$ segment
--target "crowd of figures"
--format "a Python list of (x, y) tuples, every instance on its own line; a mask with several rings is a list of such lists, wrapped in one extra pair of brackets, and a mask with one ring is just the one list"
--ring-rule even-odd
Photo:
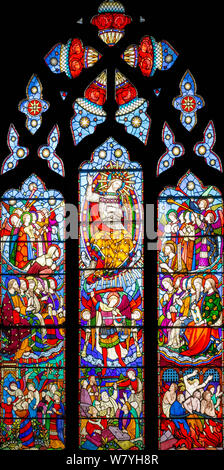
[(125, 367), (125, 358), (133, 356), (132, 361), (140, 361), (142, 356), (142, 332), (139, 326), (142, 319), (142, 313), (140, 309), (142, 301), (138, 285), (136, 282), (135, 294), (131, 300), (122, 288), (114, 288), (92, 291), (89, 294), (83, 290), (82, 303), (85, 308), (82, 310), (81, 315), (85, 328), (82, 333), (82, 343), (81, 362), (87, 361), (93, 365), (100, 361), (103, 366), (102, 373), (102, 377), (105, 373), (109, 364), (113, 364)]
[[(60, 449), (64, 448), (64, 416), (63, 393), (63, 387), (60, 380), (49, 379), (46, 371), (42, 371), (35, 376), (32, 370), (27, 372), (22, 369), (18, 373), (20, 378), (16, 378), (8, 370), (2, 378), (3, 389), (1, 407), (4, 411), (4, 416), (1, 420), (1, 444), (2, 448), (6, 447), (12, 449), (20, 449), (45, 448)], [(59, 372), (55, 370), (54, 374), (55, 378)]]
[(179, 447), (186, 448), (190, 448), (221, 447), (222, 443), (222, 393), (219, 376), (217, 379), (219, 371), (209, 370), (204, 374), (195, 368), (192, 373), (192, 369), (184, 372), (179, 371), (179, 379), (171, 383), (166, 380), (162, 380), (161, 391), (161, 440), (162, 448), (166, 449)]
[[(27, 202), (24, 207), (18, 208), (14, 208), (12, 212), (10, 206), (3, 202), (3, 206), (7, 208), (8, 216), (4, 217), (1, 229), (1, 252), (6, 261), (11, 265), (29, 274), (52, 274), (56, 268), (56, 261), (60, 258), (61, 252), (58, 242), (60, 239), (60, 229), (56, 214), (56, 208), (50, 210), (46, 208), (42, 208), (38, 211), (35, 206), (35, 201)], [(62, 201), (57, 208), (63, 205)]]
[(103, 380), (101, 376), (92, 375), (81, 380), (80, 397), (81, 425), (81, 432), (82, 448), (92, 450), (99, 448), (104, 448), (106, 442), (110, 441), (110, 446), (114, 445), (121, 449), (130, 449), (137, 444), (141, 445), (142, 439), (143, 398), (143, 384), (142, 379), (138, 376), (141, 370), (132, 368), (122, 369), (118, 369), (112, 370), (108, 369), (107, 374)]
[[(199, 198), (195, 201), (190, 198), (188, 201), (175, 199), (168, 199), (170, 206), (168, 206), (165, 218), (165, 222), (160, 221), (161, 236), (166, 238), (161, 248), (160, 259), (160, 269), (162, 272), (173, 273), (181, 272), (185, 273), (198, 270), (203, 270), (213, 265), (219, 258), (222, 253), (223, 244), (220, 236), (223, 234), (223, 224), (222, 205), (213, 199), (214, 198)], [(178, 206), (178, 209), (171, 208), (171, 204), (173, 207)], [(210, 207), (216, 208), (216, 211)]]
[(218, 276), (210, 274), (205, 275), (199, 274), (189, 276), (178, 274), (176, 276), (166, 275), (160, 277), (160, 295), (159, 318), (160, 333), (159, 334), (159, 347), (165, 347), (171, 351), (177, 351), (180, 358), (184, 356), (193, 357), (205, 354), (215, 355), (220, 351), (222, 316), (222, 298), (219, 291), (221, 282)]

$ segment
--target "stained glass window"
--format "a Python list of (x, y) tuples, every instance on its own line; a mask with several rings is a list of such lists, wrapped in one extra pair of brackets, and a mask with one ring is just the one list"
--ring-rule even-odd
[[(222, 24), (214, 4), (207, 9), (195, 3), (179, 9), (170, 4), (106, 0), (88, 1), (84, 3), (55, 5), (47, 11), (46, 4), (4, 5), (9, 14), (2, 15), (2, 45), (0, 160), (1, 199), (0, 324), (0, 450), (21, 452), (5, 452), (8, 466), (10, 459), (34, 455), (37, 462), (50, 465), (62, 463), (87, 464), (94, 467), (114, 463), (182, 465), (183, 455), (179, 450), (196, 451), (199, 461), (210, 453), (217, 460), (217, 451), (223, 450), (223, 143), (223, 123), (217, 112), (222, 110), (221, 38)], [(187, 451), (188, 458), (193, 462), (196, 453)], [(34, 450), (61, 452), (28, 452)]]

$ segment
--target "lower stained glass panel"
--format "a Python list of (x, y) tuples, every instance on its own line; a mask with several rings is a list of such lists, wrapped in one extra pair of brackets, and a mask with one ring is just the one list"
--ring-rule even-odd
[(161, 368), (159, 382), (160, 393), (159, 400), (159, 417), (160, 449), (163, 450), (179, 449), (183, 450), (190, 449), (213, 449), (222, 448), (223, 413), (222, 402), (222, 369), (216, 368), (186, 368), (180, 369), (174, 368)]
[(144, 373), (144, 369), (140, 368), (108, 368), (104, 371), (99, 368), (88, 368), (80, 369), (80, 407), (79, 411), (81, 417), (90, 417), (94, 407), (95, 417), (104, 416), (108, 418), (114, 416), (117, 410), (121, 408), (125, 404), (135, 410), (135, 417), (140, 418), (144, 417), (144, 391), (143, 387)]
[(51, 367), (19, 367), (15, 368), (9, 361), (8, 366), (5, 361), (4, 366), (0, 369), (1, 379), (1, 387), (0, 391), (1, 401), (0, 421), (1, 437), (1, 448), (4, 450), (21, 450), (40, 449), (44, 450), (63, 449), (65, 440), (65, 409), (64, 405), (65, 393), (65, 378), (64, 369)]

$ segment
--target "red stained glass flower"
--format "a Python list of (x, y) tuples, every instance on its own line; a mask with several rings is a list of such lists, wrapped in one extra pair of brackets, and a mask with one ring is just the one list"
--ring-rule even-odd
[(70, 72), (73, 78), (75, 78), (80, 75), (81, 72), (84, 66), (84, 49), (82, 45), (82, 42), (78, 39), (74, 39), (71, 44), (69, 52), (69, 66)]
[(92, 102), (99, 105), (103, 105), (105, 103), (106, 99), (106, 91), (103, 89), (97, 86), (97, 85), (93, 83), (86, 89), (85, 94), (85, 98), (89, 99)]
[(148, 35), (142, 39), (138, 51), (139, 56), (138, 58), (139, 66), (141, 70), (143, 75), (149, 77), (151, 74), (153, 66), (153, 59), (154, 55), (152, 43), (151, 39)]
[(104, 13), (94, 17), (92, 20), (92, 24), (98, 27), (99, 30), (107, 29), (111, 27), (113, 23), (113, 14), (109, 13)]
[(132, 84), (129, 83), (116, 90), (116, 100), (119, 105), (122, 105), (129, 102), (138, 96), (135, 88)]

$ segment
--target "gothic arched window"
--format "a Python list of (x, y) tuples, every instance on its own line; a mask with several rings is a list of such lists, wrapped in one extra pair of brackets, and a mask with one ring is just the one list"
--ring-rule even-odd
[[(149, 448), (163, 456), (165, 450), (223, 450), (222, 376), (223, 362), (223, 173), (221, 153), (222, 126), (215, 117), (221, 89), (220, 75), (214, 76), (207, 66), (208, 54), (204, 44), (206, 17), (195, 5), (194, 12), (200, 35), (183, 33), (183, 17), (171, 7), (150, 6), (150, 18), (143, 2), (132, 5), (127, 1), (104, 0), (41, 13), (32, 14), (32, 6), (11, 16), (11, 28), (3, 39), (2, 62), (12, 75), (10, 84), (7, 73), (3, 81), (1, 100), (4, 118), (1, 128), (1, 170), (0, 355), (0, 450), (75, 450), (74, 463), (80, 463), (78, 453), (108, 456), (130, 451), (139, 452), (144, 463), (149, 463)], [(214, 62), (219, 63), (219, 51), (210, 50)]]

